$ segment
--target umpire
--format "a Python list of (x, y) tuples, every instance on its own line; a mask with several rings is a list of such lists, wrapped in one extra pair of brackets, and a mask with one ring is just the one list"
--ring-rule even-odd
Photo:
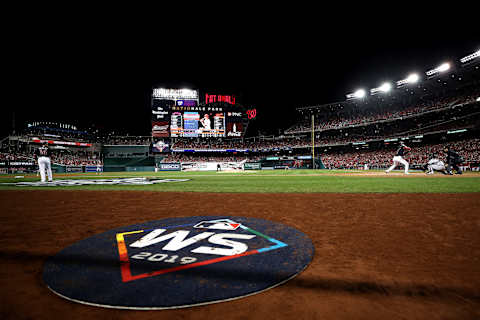
[(456, 172), (458, 174), (462, 174), (462, 172), (459, 166), (458, 165), (464, 162), (464, 159), (456, 152), (449, 146), (444, 147), (444, 152), (445, 152), (447, 156), (446, 160), (447, 166), (447, 172), (449, 175), (453, 175), (452, 171), (452, 167)]

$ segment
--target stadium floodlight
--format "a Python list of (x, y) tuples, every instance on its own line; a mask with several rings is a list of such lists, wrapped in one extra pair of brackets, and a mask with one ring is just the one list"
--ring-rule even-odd
[(427, 76), (433, 76), (433, 75), (447, 71), (450, 69), (450, 64), (448, 63), (444, 63), (442, 64), (436, 68), (428, 71), (426, 73)]
[(464, 63), (468, 62), (472, 60), (480, 57), (480, 50), (477, 51), (471, 54), (460, 59), (461, 62)]
[(390, 83), (383, 83), (385, 84), (381, 84), (383, 85), (379, 87), (380, 91), (385, 92), (389, 92), (391, 90), (392, 86)]
[(354, 92), (355, 93), (348, 94), (346, 95), (347, 99), (361, 99), (365, 97), (366, 95), (366, 91), (363, 89), (359, 89)]
[(385, 93), (389, 92), (392, 88), (392, 87), (391, 83), (387, 82), (385, 82), (380, 86), (376, 88), (371, 89), (370, 92), (373, 95), (378, 93), (381, 92)]
[(475, 100), (478, 102), (480, 102), (480, 97), (479, 97)]
[(407, 78), (397, 81), (397, 85), (398, 87), (403, 85), (406, 84), (413, 84), (418, 82), (420, 78), (420, 76), (416, 73), (411, 73)]

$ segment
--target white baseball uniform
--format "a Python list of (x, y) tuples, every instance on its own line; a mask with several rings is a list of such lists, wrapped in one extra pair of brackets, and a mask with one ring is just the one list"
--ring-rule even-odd
[(52, 177), (52, 171), (51, 166), (50, 153), (48, 147), (44, 146), (45, 147), (41, 147), (36, 150), (37, 159), (39, 167), (41, 182), (46, 182), (46, 178), (45, 169), (47, 172), (48, 181), (51, 182), (53, 178)]
[(429, 160), (427, 164), (427, 170), (428, 168), (427, 174), (433, 174), (434, 172), (434, 170), (441, 171), (446, 170), (446, 168), (444, 162), (436, 158), (433, 158)]

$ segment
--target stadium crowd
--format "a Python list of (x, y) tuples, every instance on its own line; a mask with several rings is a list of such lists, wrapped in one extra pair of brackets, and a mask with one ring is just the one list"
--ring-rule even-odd
[[(460, 97), (448, 97), (440, 100), (434, 99), (430, 101), (422, 102), (417, 102), (412, 105), (407, 107), (401, 106), (389, 106), (388, 110), (385, 110), (385, 106), (367, 108), (364, 106), (349, 102), (328, 108), (318, 109), (315, 124), (315, 131), (324, 131), (334, 129), (349, 128), (347, 127), (369, 124), (388, 120), (403, 119), (407, 117), (416, 116), (423, 114), (429, 111), (438, 110), (455, 106), (467, 104), (476, 101), (480, 93), (477, 88), (476, 91)], [(311, 120), (308, 114), (304, 119), (285, 131), (286, 134), (298, 133), (311, 131)]]
[[(363, 168), (366, 163), (369, 168), (378, 168), (383, 169), (388, 167), (392, 164), (392, 160), (395, 150), (393, 149), (383, 149), (381, 150), (361, 150), (353, 152), (343, 153), (326, 153), (321, 156), (322, 161), (327, 169), (354, 169)], [(460, 141), (453, 144), (449, 143), (445, 143), (421, 146), (417, 147), (412, 146), (412, 151), (405, 157), (411, 166), (422, 166), (427, 163), (430, 158), (434, 155), (440, 159), (445, 159), (444, 148), (450, 145), (464, 158), (466, 164), (474, 162), (476, 163), (480, 162), (480, 139), (477, 138)]]
[(160, 161), (163, 163), (198, 162), (230, 162), (253, 161), (258, 161), (264, 158), (258, 155), (254, 156), (249, 155), (249, 156), (244, 155), (240, 156), (225, 156), (221, 155), (215, 156), (210, 155), (206, 156), (205, 155), (195, 156), (187, 154), (181, 153), (172, 153), (167, 156)]
[[(82, 153), (63, 153), (52, 151), (51, 155), (51, 159), (52, 163), (61, 165), (76, 166), (91, 166), (99, 164), (103, 166), (103, 163), (99, 156), (90, 154)], [(32, 154), (20, 152), (16, 153), (12, 153), (10, 152), (6, 153), (2, 152), (0, 155), (0, 160), (7, 161), (33, 161), (34, 159)]]

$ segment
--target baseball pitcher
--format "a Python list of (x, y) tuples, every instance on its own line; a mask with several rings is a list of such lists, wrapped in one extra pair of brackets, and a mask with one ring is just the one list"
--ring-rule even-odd
[(46, 177), (45, 170), (47, 171), (48, 181), (52, 183), (53, 177), (52, 179), (51, 159), (50, 161), (51, 152), (49, 148), (48, 149), (48, 144), (44, 144), (43, 146), (35, 150), (35, 157), (37, 160), (39, 168), (41, 180), (41, 182), (46, 182)]

